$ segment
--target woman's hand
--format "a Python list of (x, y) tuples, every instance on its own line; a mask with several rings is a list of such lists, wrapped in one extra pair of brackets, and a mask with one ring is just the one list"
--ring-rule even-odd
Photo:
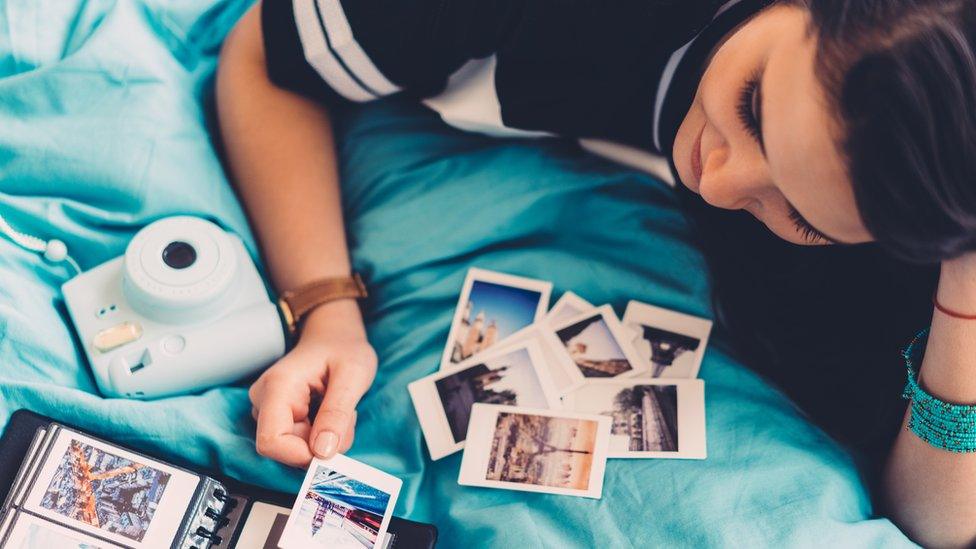
[[(325, 458), (347, 450), (353, 442), (356, 419), (355, 407), (374, 379), (377, 366), (376, 354), (368, 342), (358, 306), (353, 300), (341, 300), (318, 307), (307, 316), (299, 341), (291, 351), (264, 372), (250, 389), (249, 394), (253, 407), (252, 412), (257, 422), (256, 447), (259, 454), (293, 466), (307, 466), (313, 456)], [(312, 418), (314, 404), (320, 399), (322, 403)]]

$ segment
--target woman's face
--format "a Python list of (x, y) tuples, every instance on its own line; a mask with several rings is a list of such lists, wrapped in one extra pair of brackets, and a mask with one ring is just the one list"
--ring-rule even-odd
[(674, 162), (682, 182), (710, 204), (722, 208), (747, 210), (781, 238), (798, 244), (859, 243), (872, 240), (857, 211), (851, 184), (838, 146), (837, 133), (823, 90), (814, 73), (816, 38), (807, 32), (809, 17), (804, 9), (784, 5), (769, 8), (739, 27), (716, 49), (699, 85), (694, 101), (681, 125), (673, 147)]

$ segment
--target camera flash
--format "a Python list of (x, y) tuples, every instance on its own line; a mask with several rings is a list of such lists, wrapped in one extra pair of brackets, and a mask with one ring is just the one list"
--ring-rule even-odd
[(100, 331), (94, 336), (93, 343), (94, 347), (99, 351), (104, 353), (138, 339), (142, 336), (143, 330), (140, 324), (126, 321), (122, 323)]

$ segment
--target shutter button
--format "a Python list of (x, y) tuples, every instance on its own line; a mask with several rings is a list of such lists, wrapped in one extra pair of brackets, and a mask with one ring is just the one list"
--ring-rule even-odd
[(162, 348), (166, 353), (175, 355), (181, 353), (185, 348), (186, 343), (184, 337), (177, 335), (165, 337), (162, 343)]

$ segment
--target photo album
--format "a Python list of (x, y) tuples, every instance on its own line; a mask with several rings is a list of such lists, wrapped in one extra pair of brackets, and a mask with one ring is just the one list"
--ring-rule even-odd
[(222, 547), (246, 549), (364, 548), (433, 547), (438, 533), (434, 527), (392, 516), (401, 485), (400, 479), (340, 454), (328, 460), (313, 460), (297, 497), (226, 479), (218, 479), (160, 461), (25, 410), (14, 412), (0, 442), (0, 496), (4, 502), (0, 512), (0, 548), (36, 549), (69, 548), (84, 549), (180, 549)]
[(431, 459), (438, 460), (462, 451), (458, 483), (464, 485), (595, 498), (601, 497), (607, 459), (706, 459), (706, 443), (704, 383), (698, 376), (713, 321), (631, 300), (621, 320), (610, 305), (597, 306), (572, 292), (565, 292), (550, 309), (553, 283), (480, 269), (471, 268), (464, 281), (438, 371), (407, 385)]

